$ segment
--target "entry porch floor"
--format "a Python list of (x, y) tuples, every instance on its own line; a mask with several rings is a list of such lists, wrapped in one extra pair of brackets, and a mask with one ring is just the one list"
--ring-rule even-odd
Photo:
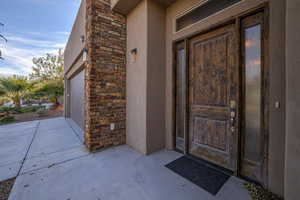
[(169, 170), (165, 165), (182, 156), (181, 154), (173, 151), (164, 150), (153, 154), (149, 156), (145, 156), (126, 145), (115, 147), (96, 153), (92, 154), (87, 151), (82, 143), (81, 137), (76, 130), (76, 128), (63, 118), (53, 118), (55, 119), (44, 120), (8, 125), (0, 127), (0, 181), (6, 180), (13, 177), (18, 176), (8, 200), (230, 200), (234, 199), (247, 200), (251, 199), (247, 192), (243, 186), (243, 182), (237, 178), (231, 177), (224, 185), (218, 193), (214, 196), (182, 177)]

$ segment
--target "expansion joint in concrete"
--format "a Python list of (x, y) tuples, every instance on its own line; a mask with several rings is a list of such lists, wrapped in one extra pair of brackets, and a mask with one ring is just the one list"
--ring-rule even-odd
[(28, 156), (28, 154), (30, 150), (34, 140), (37, 134), (40, 124), (40, 122), (38, 122), (34, 132), (33, 135), (32, 139), (26, 151), (26, 153), (21, 163), (21, 166), (16, 176), (17, 177), (19, 176), (25, 162)]

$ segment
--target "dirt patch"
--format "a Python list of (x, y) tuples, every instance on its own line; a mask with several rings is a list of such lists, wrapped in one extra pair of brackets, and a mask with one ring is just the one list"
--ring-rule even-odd
[(60, 106), (53, 110), (45, 111), (45, 115), (44, 113), (43, 117), (39, 116), (39, 114), (35, 112), (24, 113), (20, 114), (14, 114), (13, 116), (15, 117), (16, 123), (20, 122), (24, 122), (36, 120), (40, 120), (52, 118), (58, 117), (62, 117), (63, 115), (63, 108), (64, 107)]
[(9, 196), (10, 193), (15, 182), (15, 178), (7, 180), (6, 181), (0, 182), (0, 200), (8, 200)]

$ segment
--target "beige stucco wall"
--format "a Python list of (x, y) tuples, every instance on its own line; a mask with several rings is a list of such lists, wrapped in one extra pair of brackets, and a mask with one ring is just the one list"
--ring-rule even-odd
[[(85, 29), (86, 7), (86, 0), (82, 0), (81, 4), (76, 17), (76, 21), (74, 23), (64, 54), (65, 91), (65, 117), (73, 117), (74, 121), (76, 121), (80, 127), (84, 129), (83, 123), (84, 121), (84, 116), (83, 112), (84, 108), (83, 103), (84, 95), (84, 90), (81, 91), (74, 96), (74, 88), (72, 93), (70, 90), (76, 86), (79, 89), (84, 87), (84, 80), (82, 80), (84, 71), (80, 73), (82, 78), (74, 78), (79, 72), (83, 70), (84, 66), (84, 63), (82, 55), (85, 43), (81, 41), (81, 36), (85, 36)], [(74, 102), (78, 102), (78, 106), (74, 106)], [(74, 99), (71, 104), (71, 95)]]
[(147, 153), (151, 153), (165, 148), (165, 80), (165, 20), (166, 14), (165, 10), (161, 5), (154, 1), (148, 0), (147, 3), (147, 14), (148, 12), (147, 21), (148, 26), (147, 31), (148, 38), (147, 53)]
[[(165, 105), (165, 32), (165, 9), (155, 2), (151, 0), (143, 0), (127, 17), (127, 109), (126, 113), (127, 133), (127, 143), (137, 149), (142, 153), (147, 154), (165, 148), (165, 119), (164, 115)], [(132, 61), (131, 54), (131, 50), (137, 48), (137, 54), (135, 62)]]
[(81, 54), (85, 44), (81, 42), (81, 36), (85, 36), (85, 27), (86, 7), (86, 0), (82, 0), (81, 5), (77, 14), (76, 20), (74, 24), (65, 50), (64, 57), (65, 73), (68, 72), (80, 54)]
[[(147, 30), (147, 6), (146, 1), (142, 1), (127, 17), (127, 58), (126, 75), (127, 73), (126, 90), (127, 101), (126, 108), (126, 140), (128, 144), (146, 155), (147, 150), (146, 145), (146, 130), (147, 90)], [(137, 54), (135, 62), (131, 58), (131, 50), (137, 48)]]
[(300, 18), (300, 0), (287, 0), (287, 5), (286, 10), (287, 14), (286, 21), (286, 81), (286, 132), (287, 135), (286, 140), (286, 167), (285, 171), (286, 175), (285, 180), (285, 200), (298, 200), (300, 191), (299, 192), (300, 186), (300, 125), (299, 121), (300, 117), (300, 81), (299, 77), (300, 71), (300, 56), (299, 52), (300, 40), (299, 34), (300, 32), (300, 25), (298, 21)]
[[(284, 63), (285, 59), (284, 52), (284, 15), (285, 3), (282, 1), (270, 0), (270, 43), (272, 43), (269, 48), (270, 52), (270, 76), (270, 119), (269, 123), (270, 127), (269, 144), (269, 164), (268, 169), (269, 175), (268, 179), (269, 183), (268, 187), (274, 192), (280, 195), (283, 195), (284, 188), (283, 184), (284, 176), (284, 147), (285, 149), (284, 139), (285, 135), (284, 130), (284, 76)], [(268, 0), (245, 0), (234, 6), (207, 18), (202, 21), (191, 26), (177, 33), (174, 32), (174, 21), (176, 16), (199, 4), (199, 0), (182, 0), (176, 2), (167, 8), (166, 27), (166, 146), (169, 150), (173, 148), (173, 118), (172, 118), (174, 111), (173, 86), (173, 69), (172, 62), (173, 58), (172, 53), (172, 42), (197, 33), (203, 31), (213, 25), (221, 22), (248, 10), (254, 8), (267, 1)], [(280, 101), (283, 106), (281, 109), (275, 109), (274, 105), (276, 101)]]
[(141, 2), (143, 1), (141, 0), (111, 0), (111, 8), (115, 11), (125, 15), (130, 14), (128, 13), (132, 11), (132, 9), (133, 9)]
[[(269, 131), (269, 158), (268, 156), (269, 166), (268, 170), (269, 176), (269, 189), (274, 192), (283, 196), (284, 192), (284, 164), (283, 160), (285, 159), (285, 112), (285, 30), (285, 8), (286, 0), (275, 1), (277, 0), (270, 0), (270, 28), (269, 49), (270, 89), (270, 97), (269, 104), (270, 102)], [(281, 105), (279, 109), (274, 107), (277, 100)]]

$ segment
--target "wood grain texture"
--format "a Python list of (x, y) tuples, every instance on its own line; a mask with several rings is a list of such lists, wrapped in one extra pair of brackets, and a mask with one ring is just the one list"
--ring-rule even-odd
[[(237, 63), (238, 38), (236, 33), (235, 24), (230, 24), (211, 31), (207, 33), (198, 35), (190, 40), (189, 51), (189, 119), (189, 153), (197, 157), (204, 159), (232, 170), (236, 170), (237, 166), (237, 147), (238, 143), (234, 134), (239, 131), (231, 131), (231, 124), (229, 123), (230, 115), (230, 101), (234, 100), (238, 105), (239, 85), (239, 71)], [(239, 119), (236, 116), (236, 121)]]
[[(269, 81), (269, 28), (269, 3), (262, 3), (262, 4), (230, 18), (224, 20), (220, 23), (210, 25), (207, 29), (199, 31), (194, 34), (173, 41), (174, 48), (184, 38), (186, 52), (187, 74), (187, 89), (186, 94), (188, 100), (186, 106), (187, 115), (186, 122), (186, 127), (187, 131), (184, 139), (185, 143), (185, 149), (184, 153), (193, 155), (229, 169), (233, 170), (236, 176), (246, 177), (257, 181), (268, 188), (268, 154), (269, 130)], [(245, 94), (244, 79), (245, 68), (244, 64), (243, 31), (244, 28), (253, 26), (259, 23), (262, 23), (262, 76), (262, 110), (261, 129), (263, 137), (261, 142), (262, 152), (262, 160), (260, 163), (245, 159), (243, 156), (243, 150), (245, 141), (244, 134), (245, 125), (244, 114), (244, 107), (245, 103), (244, 98)], [(193, 43), (201, 44), (199, 48), (204, 49), (204, 46), (210, 43), (214, 44), (211, 40), (218, 41), (223, 37), (229, 37), (227, 49), (227, 55), (231, 54), (233, 56), (227, 56), (228, 63), (227, 64), (227, 98), (214, 100), (216, 102), (226, 101), (224, 106), (214, 105), (208, 101), (210, 97), (206, 97), (203, 95), (195, 95), (200, 104), (195, 103), (193, 98), (194, 90), (194, 82), (195, 70), (193, 64), (195, 61)], [(203, 131), (199, 130), (200, 125), (204, 130), (208, 123), (201, 123), (195, 119), (209, 119), (211, 121), (224, 121), (228, 127), (226, 128), (227, 134), (227, 151), (222, 151), (222, 145), (215, 142), (215, 145), (208, 145), (208, 135), (204, 135)], [(228, 105), (230, 100), (235, 100), (237, 105), (235, 109), (236, 115), (236, 119), (234, 123), (235, 131), (231, 134), (229, 123), (229, 114), (231, 110)], [(174, 127), (179, 126), (174, 119)], [(216, 92), (212, 95), (219, 96)], [(220, 63), (217, 61), (211, 61), (214, 63)], [(214, 91), (215, 87), (209, 89)], [(212, 48), (209, 44), (207, 48)], [(205, 75), (203, 79), (208, 79)], [(202, 104), (206, 101), (206, 105)], [(176, 91), (177, 87), (173, 89)]]
[(224, 34), (216, 37), (209, 40), (201, 41), (194, 43), (193, 47), (192, 47), (195, 52), (194, 63), (194, 77), (193, 81), (194, 85), (193, 102), (196, 104), (206, 105), (211, 106), (215, 105), (220, 106), (226, 106), (227, 102), (227, 85), (228, 81), (227, 72), (227, 56), (228, 34)]
[(226, 151), (228, 150), (227, 145), (227, 132), (226, 121), (214, 120), (197, 117), (194, 118), (194, 123), (193, 138), (192, 136), (193, 141), (191, 142), (198, 144), (206, 145), (210, 147), (218, 149), (222, 151)]

